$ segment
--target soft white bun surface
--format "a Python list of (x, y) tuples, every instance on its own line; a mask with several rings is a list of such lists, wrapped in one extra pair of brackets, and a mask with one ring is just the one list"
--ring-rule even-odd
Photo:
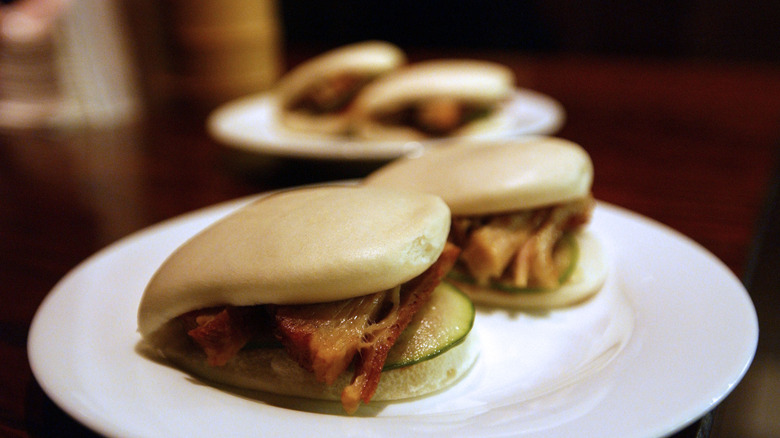
[(402, 50), (391, 43), (380, 41), (366, 41), (336, 48), (314, 57), (302, 63), (283, 76), (277, 84), (276, 89), (282, 105), (295, 98), (312, 84), (322, 78), (347, 73), (374, 75), (384, 73), (403, 65), (406, 61), (406, 56)]
[(575, 237), (579, 248), (579, 256), (577, 265), (569, 280), (560, 287), (552, 290), (514, 293), (482, 287), (450, 279), (447, 280), (469, 295), (475, 304), (486, 305), (505, 308), (532, 309), (546, 309), (569, 306), (586, 300), (600, 290), (607, 278), (609, 269), (608, 262), (609, 258), (606, 254), (600, 240), (590, 232), (586, 230), (577, 233)]
[(425, 139), (429, 137), (413, 127), (385, 124), (378, 120), (377, 116), (397, 111), (415, 102), (444, 97), (479, 105), (496, 105), (495, 111), (486, 116), (471, 122), (451, 133), (451, 137), (470, 137), (491, 134), (508, 130), (511, 126), (511, 119), (500, 104), (511, 97), (514, 88), (515, 76), (511, 69), (496, 63), (474, 60), (443, 59), (427, 61), (411, 64), (387, 74), (365, 87), (353, 103), (354, 122), (352, 128), (356, 136), (366, 139), (380, 140), (412, 141)]
[(299, 65), (282, 77), (275, 87), (275, 91), (279, 105), (276, 116), (283, 126), (291, 130), (311, 133), (337, 135), (346, 133), (351, 124), (351, 116), (349, 112), (313, 114), (303, 111), (288, 111), (287, 105), (309, 89), (311, 85), (325, 78), (347, 73), (360, 75), (377, 76), (399, 67), (406, 63), (406, 55), (401, 49), (390, 43), (382, 41), (367, 41), (336, 48), (321, 54)]
[[(278, 394), (325, 400), (340, 400), (341, 393), (352, 377), (351, 373), (342, 373), (332, 386), (317, 381), (313, 374), (300, 367), (282, 348), (242, 350), (223, 367), (212, 367), (207, 365), (204, 353), (190, 343), (167, 343), (162, 352), (166, 358), (187, 372), (210, 381), (244, 389), (257, 390)], [(405, 399), (431, 393), (454, 383), (464, 375), (476, 361), (480, 350), (478, 336), (473, 330), (462, 343), (432, 359), (409, 366), (383, 372), (376, 392), (371, 402)]]
[(361, 111), (369, 114), (380, 111), (390, 111), (406, 106), (409, 102), (444, 96), (476, 102), (494, 102), (508, 97), (513, 90), (515, 78), (511, 70), (502, 65), (485, 61), (469, 60), (443, 59), (409, 64), (382, 77), (365, 87), (355, 102), (356, 111)]
[(593, 165), (587, 152), (575, 143), (555, 137), (534, 137), (523, 139), (480, 141), (451, 141), (426, 150), (422, 154), (399, 159), (377, 170), (364, 179), (364, 183), (370, 185), (422, 191), (440, 196), (449, 206), (453, 215), (472, 215), (489, 214), (535, 208), (582, 198), (590, 192), (593, 179)]
[(445, 245), (450, 225), (450, 211), (440, 198), (425, 194), (362, 186), (323, 186), (279, 192), (260, 199), (212, 225), (178, 248), (161, 266), (148, 284), (141, 301), (138, 314), (139, 330), (144, 337), (154, 332), (167, 321), (191, 310), (221, 305), (294, 304), (334, 301), (386, 290), (416, 277), (436, 261)]

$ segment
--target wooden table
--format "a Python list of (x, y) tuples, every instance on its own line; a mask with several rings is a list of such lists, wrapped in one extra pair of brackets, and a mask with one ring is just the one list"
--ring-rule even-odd
[[(186, 106), (153, 111), (141, 122), (115, 128), (7, 131), (0, 134), (0, 343), (0, 435), (22, 437), (89, 435), (88, 431), (65, 414), (41, 391), (29, 368), (26, 349), (27, 332), (36, 309), (55, 283), (82, 260), (119, 238), (157, 222), (214, 203), (275, 188), (322, 180), (359, 177), (372, 166), (329, 164), (237, 156), (210, 139), (204, 129), (204, 113)], [(567, 122), (558, 135), (582, 144), (592, 155), (596, 171), (594, 190), (596, 197), (651, 217), (691, 237), (724, 261), (739, 276), (745, 272), (757, 223), (778, 157), (780, 118), (780, 68), (762, 65), (724, 64), (677, 60), (613, 59), (558, 55), (538, 58), (502, 52), (456, 55), (495, 60), (513, 67), (522, 85), (555, 97), (567, 108)], [(737, 415), (739, 406), (731, 407), (727, 401), (715, 416), (716, 433), (719, 419)], [(444, 53), (415, 52), (414, 59), (451, 55)], [(682, 432), (680, 436), (694, 436), (700, 422)], [(289, 60), (293, 65), (306, 55)], [(705, 417), (705, 432), (711, 418)]]

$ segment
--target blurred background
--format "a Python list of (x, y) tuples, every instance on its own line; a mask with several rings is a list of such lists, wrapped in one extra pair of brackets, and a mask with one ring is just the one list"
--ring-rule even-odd
[(458, 51), (495, 50), (535, 54), (572, 54), (627, 57), (688, 58), (704, 60), (777, 63), (780, 52), (780, 8), (775, 0), (736, 2), (723, 0), (639, 1), (525, 1), (521, 2), (464, 0), (459, 2), (402, 0), (391, 2), (284, 0), (4, 0), (0, 14), (3, 52), (0, 62), (0, 125), (20, 126), (85, 122), (102, 123), (135, 117), (143, 105), (152, 106), (181, 98), (212, 107), (233, 98), (267, 88), (296, 60), (283, 56), (291, 52), (311, 55), (347, 43), (370, 39), (384, 39), (405, 48)]
[(631, 55), (684, 56), (734, 59), (777, 59), (780, 54), (780, 10), (777, 1), (765, 0), (738, 2), (723, 0), (641, 1), (589, 0), (581, 1), (565, 0), (535, 1), (465, 0), (456, 2), (439, 0), (424, 1), (402, 0), (393, 2), (325, 1), (288, 0), (281, 2), (281, 14), (286, 27), (286, 38), (291, 43), (313, 43), (324, 42), (334, 44), (370, 38), (388, 39), (404, 46), (415, 46), (511, 49), (536, 52), (568, 52)]
[[(370, 39), (388, 40), (404, 48), (459, 51), (507, 50), (538, 54), (563, 53), (610, 56), (649, 56), (663, 58), (691, 58), (724, 61), (754, 61), (775, 63), (780, 60), (780, 6), (773, 0), (738, 2), (723, 0), (641, 1), (573, 1), (565, 0), (512, 2), (496, 0), (430, 1), (402, 0), (391, 2), (287, 0), (267, 1), (234, 0), (227, 2), (196, 0), (192, 2), (176, 1), (124, 0), (123, 4), (137, 56), (145, 70), (145, 83), (160, 85), (159, 71), (188, 71), (193, 76), (196, 68), (177, 58), (176, 52), (204, 55), (207, 50), (221, 50), (220, 69), (253, 69), (252, 83), (267, 82), (288, 67), (273, 60), (275, 50), (304, 49), (311, 55), (343, 44)], [(255, 57), (258, 63), (253, 66), (231, 64), (231, 52), (237, 60), (241, 52), (270, 53), (264, 57)], [(232, 92), (216, 82), (198, 86), (227, 94)], [(231, 24), (236, 27), (230, 33), (217, 30)], [(211, 10), (215, 2), (224, 5), (217, 14)], [(230, 81), (236, 89), (240, 81)], [(232, 4), (232, 13), (224, 4)]]
[[(617, 59), (629, 63), (636, 59), (659, 61), (651, 65), (662, 70), (665, 60), (684, 60), (696, 63), (738, 65), (737, 72), (774, 71), (780, 68), (780, 3), (776, 0), (663, 0), (647, 2), (631, 0), (575, 0), (521, 1), (481, 0), (399, 0), (392, 2), (333, 0), (1, 0), (0, 11), (0, 129), (25, 129), (38, 127), (113, 126), (131, 122), (174, 102), (191, 104), (205, 113), (225, 101), (270, 88), (287, 69), (309, 56), (343, 44), (370, 39), (386, 40), (419, 54), (519, 53), (541, 58), (558, 55)], [(714, 425), (713, 437), (780, 437), (780, 359), (775, 318), (762, 319), (761, 360), (755, 362), (750, 375), (727, 401), (722, 419)], [(780, 266), (772, 277), (751, 277), (748, 265), (744, 279), (767, 291), (766, 296), (777, 295)], [(132, 216), (111, 213), (113, 226), (127, 222), (126, 231), (133, 230)], [(95, 135), (96, 142), (130, 142), (135, 140)], [(757, 245), (755, 251), (772, 252), (777, 260), (777, 248)], [(164, 217), (165, 206), (160, 205), (155, 212)], [(757, 303), (761, 314), (773, 312)]]

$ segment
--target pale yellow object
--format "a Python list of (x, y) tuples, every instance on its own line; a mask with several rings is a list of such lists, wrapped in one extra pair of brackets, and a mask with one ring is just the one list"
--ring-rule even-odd
[(450, 59), (439, 59), (412, 64), (391, 73), (366, 86), (355, 100), (353, 129), (356, 136), (372, 140), (424, 140), (429, 136), (411, 126), (382, 123), (381, 116), (399, 111), (408, 106), (434, 99), (449, 99), (466, 104), (492, 108), (491, 112), (485, 116), (467, 123), (448, 135), (454, 137), (467, 137), (493, 133), (510, 129), (511, 119), (501, 105), (510, 99), (514, 90), (515, 75), (505, 66), (487, 61)]
[[(364, 180), (365, 185), (420, 191), (440, 196), (449, 206), (453, 216), (477, 216), (508, 213), (551, 206), (590, 196), (594, 173), (593, 164), (587, 152), (578, 144), (561, 138), (540, 136), (521, 139), (485, 141), (452, 141), (430, 148), (421, 154), (397, 160), (375, 171)], [(572, 275), (561, 287), (548, 290), (509, 292), (449, 279), (470, 296), (475, 303), (492, 306), (531, 309), (546, 309), (571, 305), (583, 301), (600, 290), (608, 275), (610, 258), (598, 237), (585, 229), (574, 233), (579, 252), (578, 262)]]
[(554, 137), (532, 137), (523, 139), (480, 141), (460, 141), (456, 140), (438, 145), (418, 155), (401, 159), (384, 166), (368, 176), (364, 182), (368, 185), (417, 190), (440, 196), (449, 206), (453, 215), (468, 215), (487, 214), (535, 208), (582, 198), (590, 193), (594, 172), (592, 161), (586, 151), (579, 145), (570, 141)]
[(279, 103), (277, 117), (281, 125), (294, 131), (325, 134), (345, 134), (352, 127), (352, 111), (344, 111), (331, 113), (311, 114), (304, 111), (289, 110), (288, 105), (308, 90), (311, 85), (326, 78), (347, 74), (375, 78), (394, 70), (406, 63), (406, 55), (401, 49), (390, 43), (382, 41), (365, 41), (332, 49), (304, 62), (283, 76), (279, 81), (274, 91)]
[(243, 208), (208, 228), (177, 249), (158, 270), (146, 288), (139, 307), (138, 318), (139, 330), (144, 337), (153, 333), (169, 320), (189, 311), (218, 305), (293, 304), (335, 301), (389, 289), (416, 277), (437, 260), (445, 244), (450, 224), (449, 208), (436, 196), (377, 188), (328, 186), (281, 192), (264, 198)]

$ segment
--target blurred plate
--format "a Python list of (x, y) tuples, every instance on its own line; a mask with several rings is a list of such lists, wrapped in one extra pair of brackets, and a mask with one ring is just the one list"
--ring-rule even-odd
[(754, 305), (737, 278), (715, 257), (689, 239), (653, 221), (614, 206), (598, 204), (590, 230), (602, 239), (613, 260), (612, 273), (600, 293), (582, 305), (543, 313), (510, 312), (480, 308), (474, 325), (483, 347), (474, 368), (454, 386), (426, 397), (388, 404), (373, 402), (360, 408), (356, 416), (343, 415), (340, 404), (239, 391), (208, 385), (145, 355), (139, 345), (136, 317), (138, 304), (146, 284), (162, 261), (186, 239), (252, 199), (242, 199), (173, 219), (127, 237), (84, 261), (56, 285), (34, 316), (27, 348), (33, 373), (46, 393), (70, 415), (101, 434), (112, 436), (251, 436), (386, 437), (394, 436), (545, 437), (657, 437), (676, 432), (713, 408), (736, 386), (750, 365), (757, 345), (758, 328)]
[[(272, 94), (264, 93), (234, 100), (212, 111), (207, 121), (207, 128), (212, 137), (226, 146), (253, 153), (283, 157), (328, 160), (352, 160), (369, 161), (390, 160), (440, 140), (417, 142), (383, 141), (363, 141), (346, 137), (308, 134), (290, 131), (280, 126), (275, 119), (277, 104)], [(501, 136), (512, 136), (554, 134), (562, 125), (566, 116), (562, 105), (548, 96), (527, 89), (517, 89), (506, 109), (515, 122), (514, 128)]]

